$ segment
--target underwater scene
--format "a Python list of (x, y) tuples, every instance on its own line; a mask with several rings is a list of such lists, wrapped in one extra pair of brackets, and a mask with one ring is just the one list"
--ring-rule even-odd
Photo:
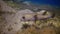
[(0, 34), (60, 34), (60, 0), (0, 0)]

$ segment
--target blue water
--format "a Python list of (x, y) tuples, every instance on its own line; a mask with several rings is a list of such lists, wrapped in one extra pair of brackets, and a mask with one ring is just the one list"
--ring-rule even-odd
[[(43, 4), (55, 6), (60, 7), (60, 0), (22, 0), (23, 1), (29, 1), (34, 4), (41, 4), (39, 5)], [(15, 0), (19, 2), (20, 1), (22, 1), (20, 0)]]

